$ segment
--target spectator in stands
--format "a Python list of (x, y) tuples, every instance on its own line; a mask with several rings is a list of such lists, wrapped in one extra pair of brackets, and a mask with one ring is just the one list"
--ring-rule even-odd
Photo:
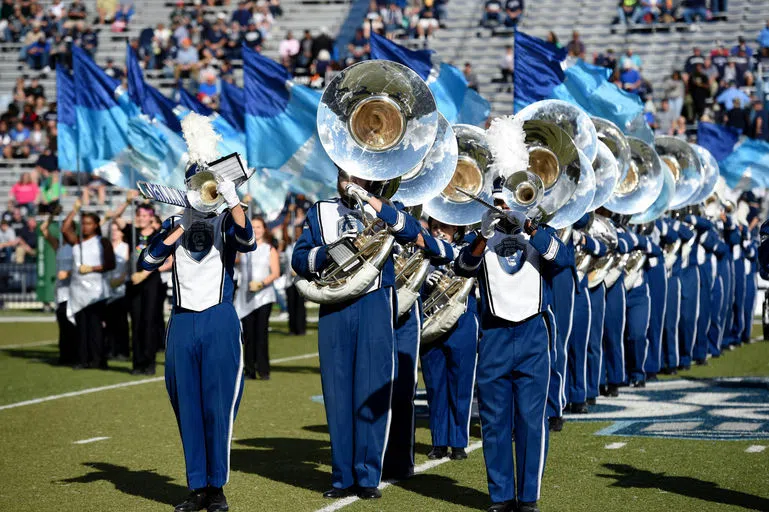
[(505, 12), (506, 16), (504, 24), (507, 27), (512, 28), (516, 27), (522, 18), (524, 7), (524, 0), (506, 0), (505, 5)]
[(194, 78), (197, 73), (199, 60), (198, 50), (193, 46), (191, 41), (189, 38), (182, 41), (181, 47), (176, 54), (176, 65), (174, 71), (174, 78), (177, 80), (181, 78)]
[(710, 89), (708, 83), (708, 78), (703, 71), (703, 64), (696, 64), (694, 71), (689, 78), (689, 92), (692, 98), (694, 112), (693, 112), (694, 120), (699, 120), (705, 111), (707, 101), (710, 96)]
[(493, 28), (499, 25), (502, 21), (502, 0), (486, 0), (484, 7), (484, 13), (481, 21), (481, 25), (487, 28)]
[(757, 38), (757, 42), (760, 48), (769, 48), (769, 20), (767, 20), (766, 25), (759, 33)]
[(11, 228), (8, 220), (4, 218), (0, 221), (0, 262), (6, 263), (11, 261), (14, 250), (18, 242), (18, 238), (14, 230)]
[(473, 70), (470, 62), (465, 62), (463, 72), (465, 79), (466, 79), (468, 88), (474, 90), (478, 93), (478, 78), (476, 74)]
[(692, 55), (687, 58), (685, 63), (684, 70), (687, 74), (692, 74), (694, 71), (697, 64), (704, 64), (704, 58), (699, 47), (694, 47)]
[(329, 35), (327, 27), (322, 27), (319, 35), (314, 38), (313, 43), (312, 50), (313, 58), (317, 58), (321, 50), (325, 50), (331, 54), (333, 53), (335, 41)]
[(553, 31), (549, 31), (546, 38), (546, 41), (551, 44), (560, 49), (562, 46), (557, 36)]
[(740, 133), (746, 133), (746, 132), (750, 126), (750, 118), (751, 114), (749, 108), (743, 107), (740, 98), (733, 98), (733, 108), (727, 111), (724, 117), (724, 124), (727, 126), (732, 128)]
[(35, 42), (26, 47), (26, 60), (29, 67), (36, 70), (42, 70), (44, 74), (50, 72), (49, 61), (50, 44), (42, 33), (41, 33)]
[(80, 39), (80, 47), (84, 49), (92, 58), (95, 58), (96, 51), (98, 47), (98, 35), (95, 33), (90, 25), (86, 26), (82, 35)]
[(110, 57), (106, 60), (106, 65), (103, 69), (106, 74), (117, 80), (122, 80), (125, 75), (124, 71), (119, 67), (114, 64), (114, 59)]
[(580, 37), (579, 32), (575, 30), (572, 34), (572, 40), (568, 43), (567, 48), (568, 55), (572, 57), (579, 58), (584, 60), (585, 54), (585, 46)]
[(617, 67), (617, 60), (613, 49), (608, 48), (606, 54), (600, 53), (594, 59), (594, 64), (614, 71)]
[(641, 76), (637, 69), (635, 69), (632, 62), (628, 60), (624, 64), (622, 73), (620, 75), (620, 80), (622, 84), (622, 88), (627, 91), (632, 93), (639, 94), (639, 88), (641, 87), (642, 81)]
[(28, 22), (27, 18), (23, 15), (22, 10), (20, 5), (13, 5), (13, 12), (6, 20), (7, 24), (5, 28), (5, 41), (12, 42), (18, 42), (23, 34), (24, 28), (27, 26)]
[(47, 146), (47, 136), (42, 127), (42, 123), (39, 121), (35, 121), (32, 125), (32, 129), (30, 133), (29, 141), (31, 153), (38, 154), (42, 152), (43, 148)]
[(371, 29), (376, 33), (380, 34), (384, 28), (383, 18), (375, 0), (371, 0), (369, 3), (369, 9), (365, 17), (362, 27), (364, 31), (364, 35), (368, 38), (370, 38)]
[(671, 111), (675, 113), (676, 117), (681, 115), (685, 93), (685, 84), (682, 78), (680, 71), (674, 70), (670, 77), (663, 82), (663, 92), (664, 96), (669, 102)]
[(710, 96), (714, 96), (718, 90), (720, 74), (718, 68), (712, 63), (712, 59), (709, 57), (705, 57), (703, 67), (703, 71), (708, 78), (708, 83), (710, 90)]
[(37, 244), (38, 240), (37, 229), (37, 223), (34, 216), (27, 217), (22, 229), (17, 232), (18, 238), (18, 242), (16, 248), (16, 263), (34, 263), (37, 252)]
[(39, 186), (33, 181), (29, 172), (23, 172), (20, 177), (18, 182), (11, 187), (10, 192), (10, 198), (14, 200), (14, 205), (23, 211), (25, 210), (27, 215), (34, 215), (36, 211), (36, 206), (39, 196)]
[(72, 3), (67, 10), (67, 19), (62, 26), (66, 29), (74, 28), (81, 32), (82, 32), (85, 26), (85, 22), (87, 15), (87, 9), (81, 0), (72, 0)]
[(7, 158), (27, 158), (30, 154), (30, 149), (27, 141), (29, 137), (30, 131), (23, 123), (20, 119), (16, 124), (15, 128), (11, 129), (9, 134), (11, 142), (4, 150), (4, 156)]
[[(417, 37), (427, 39), (432, 38), (433, 34), (439, 27), (439, 23), (431, 6), (433, 1), (431, 0), (425, 0), (425, 6), (420, 10), (416, 30)], [(428, 2), (431, 4), (428, 6)]]
[(723, 106), (727, 112), (734, 108), (734, 101), (735, 99), (739, 100), (741, 104), (747, 105), (750, 100), (748, 96), (744, 92), (737, 88), (737, 85), (735, 81), (730, 81), (727, 88), (718, 95), (716, 102)]
[(628, 46), (624, 55), (620, 59), (619, 64), (621, 69), (624, 69), (627, 62), (630, 62), (633, 68), (637, 70), (640, 70), (642, 66), (642, 62), (640, 57), (636, 54), (634, 54), (634, 50)]
[(97, 24), (103, 25), (114, 20), (114, 15), (116, 8), (117, 3), (116, 0), (96, 0), (97, 20)]
[(434, 0), (434, 6), (435, 14), (441, 28), (445, 28), (449, 15), (448, 6), (449, 0)]
[(362, 60), (367, 57), (370, 51), (368, 39), (364, 37), (362, 28), (357, 28), (354, 36), (348, 46), (348, 52), (352, 61), (355, 62)]
[(277, 18), (282, 16), (283, 12), (280, 0), (270, 0), (269, 7), (269, 11), (272, 16)]
[(672, 133), (673, 124), (678, 117), (676, 113), (671, 110), (669, 99), (663, 99), (660, 105), (660, 107), (656, 114), (656, 120), (657, 124), (656, 135), (668, 135)]
[(52, 4), (48, 8), (48, 15), (50, 19), (52, 24), (56, 27), (56, 32), (61, 32), (65, 20), (67, 16), (67, 10), (65, 6), (61, 0), (53, 0)]
[(712, 50), (710, 56), (714, 65), (716, 66), (719, 72), (719, 75), (723, 75), (725, 67), (727, 66), (729, 54), (729, 50), (725, 46), (724, 41), (716, 41), (716, 48)]
[(227, 38), (225, 22), (226, 16), (224, 13), (217, 13), (217, 20), (211, 28), (205, 32), (204, 39), (204, 48), (209, 50), (213, 56), (219, 59), (224, 58), (224, 47), (227, 42)]
[[(118, 31), (122, 31), (126, 29), (135, 12), (133, 0), (119, 0), (118, 6), (114, 16), (115, 25), (122, 30), (116, 30)], [(115, 30), (114, 25), (112, 30)]]
[[(382, 23), (384, 26), (385, 34), (388, 39), (393, 39), (398, 31), (404, 30), (404, 17), (402, 9), (394, 2), (390, 2), (387, 8), (380, 11), (381, 15)], [(408, 20), (406, 20), (406, 24), (408, 24)]]
[(0, 150), (3, 156), (7, 158), (11, 158), (6, 155), (6, 148), (10, 147), (11, 143), (10, 131), (6, 120), (0, 120)]
[(683, 0), (682, 4), (683, 8), (683, 18), (686, 24), (690, 24), (694, 23), (696, 18), (702, 21), (707, 21), (711, 18), (706, 6), (706, 0)]
[(264, 39), (269, 39), (271, 30), (274, 20), (268, 5), (264, 0), (260, 0), (257, 4), (256, 10), (254, 14), (254, 20), (256, 23), (258, 28), (261, 32)]
[(281, 58), (288, 58), (292, 59), (299, 53), (300, 49), (300, 44), (298, 40), (293, 37), (293, 33), (291, 31), (287, 31), (285, 38), (279, 44), (279, 54)]
[(751, 68), (751, 61), (744, 49), (740, 49), (737, 55), (733, 55), (728, 58), (729, 65), (734, 64), (734, 70), (736, 77), (737, 86), (742, 86), (746, 84), (746, 74), (750, 72)]
[(642, 14), (638, 0), (619, 0), (619, 4), (617, 10), (618, 14), (617, 19), (617, 23), (627, 25), (630, 23), (637, 24)]
[[(512, 83), (513, 79), (514, 60), (513, 57), (513, 45), (506, 45), (505, 49), (505, 53), (500, 60), (499, 64), (501, 75), (501, 83), (506, 84)], [(512, 92), (511, 86), (507, 86), (507, 92)], [(502, 86), (500, 86), (500, 91), (502, 90)]]
[(201, 72), (201, 76), (203, 79), (199, 86), (198, 93), (197, 97), (202, 101), (204, 97), (212, 98), (218, 94), (217, 85), (216, 74), (208, 72), (206, 73)]
[(243, 34), (243, 41), (248, 47), (257, 51), (261, 51), (261, 46), (263, 41), (263, 37), (261, 31), (257, 27), (256, 22), (252, 19)]
[(748, 135), (752, 138), (767, 141), (769, 141), (769, 110), (765, 109), (762, 99), (756, 99), (753, 103), (753, 110), (751, 114), (750, 129), (749, 127)]
[(252, 14), (251, 10), (247, 6), (247, 2), (243, 0), (238, 2), (238, 7), (233, 12), (231, 16), (231, 21), (237, 21), (240, 25), (244, 27), (248, 25), (252, 18)]
[(730, 52), (732, 56), (738, 55), (741, 50), (745, 52), (745, 54), (749, 59), (753, 57), (754, 51), (746, 42), (744, 36), (738, 36), (738, 44), (733, 47)]

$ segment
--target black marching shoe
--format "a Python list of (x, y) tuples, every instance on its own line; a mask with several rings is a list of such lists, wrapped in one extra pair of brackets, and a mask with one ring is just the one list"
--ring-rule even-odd
[(679, 365), (677, 369), (680, 371), (687, 371), (691, 369), (691, 365)]
[(540, 512), (540, 510), (537, 506), (537, 502), (519, 502), (518, 505), (517, 512)]
[(361, 487), (358, 489), (357, 496), (361, 499), (365, 500), (372, 499), (379, 499), (382, 495), (380, 490), (376, 487)]
[(646, 377), (646, 381), (648, 382), (652, 382), (659, 381), (659, 379), (657, 373), (647, 373)]
[(435, 460), (445, 458), (448, 454), (448, 448), (445, 446), (433, 446), (432, 450), (427, 454), (429, 460)]
[(350, 496), (355, 495), (356, 491), (355, 485), (344, 489), (333, 488), (323, 493), (323, 498), (335, 499), (344, 498)]
[(553, 432), (559, 432), (563, 430), (564, 422), (563, 417), (559, 416), (557, 417), (552, 417), (548, 418), (549, 430)]
[(222, 488), (209, 487), (208, 492), (209, 504), (208, 502), (207, 512), (229, 512), (229, 507), (227, 501)]
[(595, 406), (597, 403), (597, 399), (595, 398), (588, 398), (586, 402), (587, 405), (590, 406)]
[(695, 359), (694, 361), (697, 366), (704, 366), (708, 365), (707, 359)]
[(570, 406), (570, 412), (573, 414), (585, 414), (589, 413), (587, 405), (584, 403), (572, 403)]
[(494, 503), (487, 509), (487, 512), (513, 512), (517, 509), (515, 507), (515, 503), (514, 499), (509, 501)]
[(464, 460), (468, 457), (466, 452), (464, 448), (459, 447), (459, 448), (452, 447), (450, 457), (450, 459), (455, 460)]
[(175, 505), (174, 512), (192, 512), (206, 509), (208, 507), (209, 499), (206, 487), (201, 489), (193, 490), (188, 496), (186, 500), (178, 505)]
[(614, 384), (609, 384), (607, 388), (607, 392), (609, 397), (618, 397), (619, 395), (619, 389), (618, 385)]
[(637, 388), (645, 388), (646, 386), (646, 382), (643, 380), (637, 380), (639, 381), (635, 381), (631, 382), (632, 387)]

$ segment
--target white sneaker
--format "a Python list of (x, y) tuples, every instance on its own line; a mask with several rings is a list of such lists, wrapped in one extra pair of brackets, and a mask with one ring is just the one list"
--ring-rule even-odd
[(42, 70), (43, 71), (41, 72), (46, 74), (51, 72), (51, 68), (49, 66), (45, 66)]

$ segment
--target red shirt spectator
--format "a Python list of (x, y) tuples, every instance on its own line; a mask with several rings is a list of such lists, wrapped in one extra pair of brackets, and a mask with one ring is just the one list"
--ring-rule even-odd
[(34, 204), (39, 193), (39, 188), (37, 184), (32, 181), (30, 173), (26, 172), (21, 175), (19, 182), (13, 185), (10, 191), (11, 196), (14, 200), (17, 206), (21, 206), (25, 205)]

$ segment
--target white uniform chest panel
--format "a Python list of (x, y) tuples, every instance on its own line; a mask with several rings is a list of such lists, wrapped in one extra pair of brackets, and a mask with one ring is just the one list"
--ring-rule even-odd
[[(347, 232), (360, 232), (363, 228), (363, 219), (360, 210), (349, 208), (340, 201), (327, 202), (322, 202), (318, 204), (318, 222), (320, 226), (322, 240), (324, 244), (330, 244), (340, 238), (341, 234)], [(370, 205), (366, 204), (364, 208), (365, 212), (370, 216), (375, 217), (376, 212)]]
[(222, 256), (224, 251), (224, 239), (222, 231), (223, 215), (212, 219), (195, 223), (181, 238), (174, 252), (174, 275), (177, 306), (194, 311), (202, 311), (221, 302), (223, 290), (225, 269)]
[(529, 237), (524, 234), (508, 235), (497, 232), (488, 242), (484, 255), (483, 278), (486, 282), (486, 296), (491, 312), (497, 317), (516, 322), (524, 320), (542, 311), (542, 280), (540, 272), (540, 254), (528, 242)]

